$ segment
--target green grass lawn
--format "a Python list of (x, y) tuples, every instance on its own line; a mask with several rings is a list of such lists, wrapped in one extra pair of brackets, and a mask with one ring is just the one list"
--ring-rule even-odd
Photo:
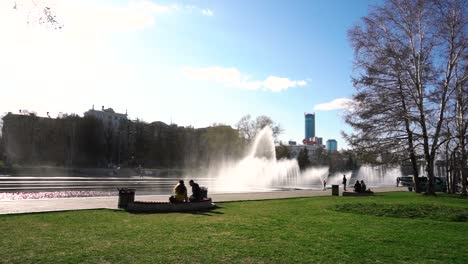
[[(429, 197), (407, 192), (381, 194), (373, 197), (324, 197), (259, 201), (220, 203), (221, 208), (206, 213), (130, 214), (123, 211), (97, 210), (0, 216), (0, 262), (9, 263), (218, 263), (395, 263), (468, 263), (468, 223), (464, 217), (468, 210), (468, 200), (447, 196)], [(432, 211), (420, 209), (429, 205)], [(413, 209), (422, 212), (412, 213)], [(442, 214), (435, 211), (443, 210)]]

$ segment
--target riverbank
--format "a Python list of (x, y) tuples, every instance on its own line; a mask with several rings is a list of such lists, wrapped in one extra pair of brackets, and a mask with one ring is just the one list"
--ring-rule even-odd
[[(63, 198), (41, 199), (31, 199), (7, 201), (0, 201), (0, 214), (10, 214), (33, 213), (59, 211), (81, 210), (100, 209), (117, 209), (118, 200), (117, 191), (116, 196), (98, 197)], [(228, 193), (210, 194), (214, 202), (242, 201), (253, 200), (261, 200), (280, 199), (306, 197), (325, 196), (331, 196), (331, 189), (325, 190), (299, 190), (283, 191), (263, 192), (241, 193)], [(168, 201), (168, 195), (140, 195), (136, 193), (136, 200), (143, 201)], [(407, 191), (406, 187), (377, 187), (372, 190), (377, 193), (401, 191)], [(342, 191), (340, 188), (340, 196)]]

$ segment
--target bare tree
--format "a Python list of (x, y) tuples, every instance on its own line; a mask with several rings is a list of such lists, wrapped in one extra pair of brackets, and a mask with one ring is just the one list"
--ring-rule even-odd
[[(455, 66), (454, 74), (455, 76), (455, 98), (456, 103), (455, 110), (456, 108), (455, 115), (457, 134), (456, 139), (457, 137), (458, 144), (460, 151), (460, 173), (462, 180), (462, 194), (467, 196), (467, 181), (468, 176), (467, 169), (468, 155), (467, 151), (468, 145), (468, 89), (467, 85), (468, 67), (467, 65), (468, 55), (466, 51), (461, 55), (463, 56), (461, 59), (463, 62)], [(464, 23), (466, 31), (467, 22), (465, 19)], [(465, 45), (466, 47), (466, 39), (464, 39)]]
[[(345, 136), (348, 142), (360, 153), (373, 157), (372, 163), (382, 162), (382, 153), (395, 158), (384, 162), (399, 162), (406, 161), (408, 156), (410, 161), (415, 181), (417, 184), (419, 173), (417, 163), (417, 128), (414, 123), (416, 119), (414, 110), (415, 104), (406, 95), (406, 88), (403, 79), (402, 58), (409, 56), (408, 51), (401, 48), (390, 31), (383, 25), (381, 16), (385, 9), (377, 9), (376, 11), (364, 19), (362, 24), (351, 29), (348, 33), (356, 55), (354, 65), (360, 72), (353, 80), (357, 93), (353, 96), (354, 104), (345, 115), (345, 121), (354, 128), (355, 134)], [(419, 192), (418, 183), (415, 190)], [(374, 160), (379, 157), (379, 161)]]
[(25, 16), (26, 23), (32, 25), (38, 25), (53, 29), (62, 29), (63, 25), (58, 19), (54, 8), (51, 4), (46, 1), (42, 0), (31, 0), (29, 1), (11, 1), (12, 9), (16, 11), (20, 14)]
[(269, 125), (273, 132), (273, 135), (276, 139), (278, 135), (282, 133), (283, 131), (280, 124), (276, 124), (270, 117), (263, 115), (259, 116), (253, 121), (250, 114), (244, 116), (240, 119), (236, 125), (236, 129), (239, 131), (240, 135), (248, 141), (250, 141), (254, 139), (258, 131)]
[[(420, 141), (426, 165), (426, 171), (429, 181), (427, 193), (434, 194), (434, 161), (439, 147), (442, 143), (440, 139), (441, 130), (445, 120), (445, 112), (452, 93), (459, 87), (466, 90), (466, 71), (456, 74), (458, 68), (466, 69), (466, 52), (467, 40), (465, 36), (466, 26), (467, 1), (463, 0), (436, 1), (410, 0), (388, 0), (363, 19), (363, 23), (350, 30), (351, 42), (355, 48), (356, 60), (355, 65), (361, 73), (357, 83), (367, 89), (367, 96), (360, 103), (366, 102), (379, 112), (368, 111), (360, 115), (362, 123), (369, 122), (368, 127), (376, 123), (381, 125), (381, 130), (375, 129), (383, 138), (398, 144), (402, 138), (394, 135), (403, 135), (414, 167), (415, 163), (415, 149)], [(400, 116), (392, 115), (392, 112), (400, 112)], [(359, 99), (359, 92), (354, 98)]]

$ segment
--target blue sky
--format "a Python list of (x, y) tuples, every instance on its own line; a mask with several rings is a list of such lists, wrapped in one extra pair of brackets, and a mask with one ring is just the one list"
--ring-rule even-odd
[(64, 28), (57, 30), (27, 22), (37, 8), (31, 5), (31, 0), (20, 1), (16, 10), (12, 8), (14, 1), (8, 0), (0, 3), (0, 32), (4, 41), (0, 44), (0, 60), (2, 99), (0, 113), (22, 109), (34, 110), (44, 117), (48, 110), (53, 116), (61, 112), (82, 114), (94, 104), (96, 108), (111, 107), (120, 112), (127, 110), (131, 118), (140, 118), (146, 121), (172, 122), (185, 126), (203, 127), (215, 123), (224, 123), (233, 126), (245, 114), (269, 116), (285, 128), (281, 140), (302, 140), (304, 136), (304, 112), (316, 112), (316, 135), (325, 139), (336, 138), (340, 148), (344, 143), (340, 135), (341, 130), (350, 131), (341, 118), (343, 104), (353, 93), (351, 81), (353, 54), (345, 32), (369, 12), (369, 6), (380, 2), (363, 0), (345, 1), (156, 1), (75, 1), (42, 0), (39, 4), (52, 6)]

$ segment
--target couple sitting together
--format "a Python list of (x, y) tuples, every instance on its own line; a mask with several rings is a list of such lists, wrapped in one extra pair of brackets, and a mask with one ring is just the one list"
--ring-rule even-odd
[(188, 199), (187, 194), (187, 189), (185, 185), (183, 180), (180, 180), (178, 184), (174, 187), (174, 195), (172, 195), (168, 200), (172, 203), (177, 203), (188, 202), (188, 201), (192, 202), (201, 201), (202, 199), (201, 189), (200, 189), (199, 185), (192, 180), (189, 181), (189, 183), (192, 188), (192, 194)]
[(374, 193), (369, 189), (367, 189), (367, 187), (363, 180), (362, 179), (359, 183), (359, 180), (357, 180), (354, 186), (354, 192), (361, 193)]

